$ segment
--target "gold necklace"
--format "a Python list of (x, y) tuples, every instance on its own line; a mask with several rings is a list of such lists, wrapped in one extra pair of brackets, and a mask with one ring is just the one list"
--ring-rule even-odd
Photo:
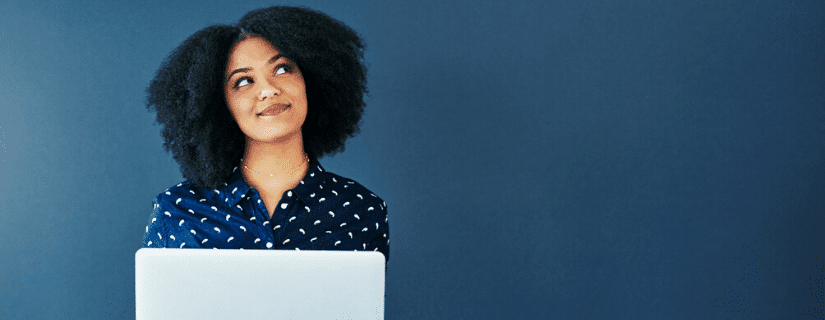
[[(244, 162), (244, 160), (245, 159), (241, 158), (241, 163), (242, 163), (244, 168), (249, 170), (259, 175), (261, 175), (261, 173), (255, 170), (250, 168), (242, 162)], [(309, 161), (308, 155), (305, 153), (304, 154), (304, 162), (303, 161), (300, 165), (299, 163), (299, 167), (303, 165), (305, 163), (308, 163)], [(274, 177), (274, 175), (269, 173), (270, 177)]]

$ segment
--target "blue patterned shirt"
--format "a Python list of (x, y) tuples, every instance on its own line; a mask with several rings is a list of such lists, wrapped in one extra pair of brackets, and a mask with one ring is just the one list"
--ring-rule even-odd
[(316, 160), (312, 159), (307, 173), (297, 186), (285, 192), (270, 218), (257, 190), (250, 187), (244, 180), (240, 170), (236, 167), (230, 180), (218, 189), (203, 188), (186, 181), (170, 188), (156, 197), (143, 240), (143, 247), (242, 249), (342, 250), (369, 250), (382, 252), (387, 260), (389, 256), (389, 235), (386, 205), (383, 200), (355, 181), (325, 171)]

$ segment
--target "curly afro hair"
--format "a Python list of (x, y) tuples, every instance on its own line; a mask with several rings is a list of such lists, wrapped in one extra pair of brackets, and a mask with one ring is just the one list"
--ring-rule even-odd
[(323, 13), (306, 8), (277, 6), (248, 12), (235, 26), (216, 25), (200, 30), (188, 38), (166, 58), (146, 91), (148, 110), (157, 112), (157, 122), (161, 124), (165, 147), (179, 164), (183, 177), (196, 185), (213, 188), (223, 184), (231, 177), (233, 168), (238, 165), (245, 149), (245, 137), (228, 109), (223, 88), (225, 69), (233, 44), (248, 37), (261, 37), (267, 40), (285, 56), (297, 64), (304, 78), (308, 103), (307, 117), (302, 127), (305, 150), (310, 157), (317, 158), (342, 151), (346, 140), (359, 132), (359, 125), (365, 105), (363, 98), (366, 93), (366, 67), (363, 61), (363, 43), (357, 33), (347, 26)]

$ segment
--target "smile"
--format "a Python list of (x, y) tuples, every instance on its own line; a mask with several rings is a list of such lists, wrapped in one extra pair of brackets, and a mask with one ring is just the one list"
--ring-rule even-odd
[(271, 105), (259, 113), (257, 113), (257, 116), (276, 116), (282, 113), (288, 109), (292, 105), (286, 104), (277, 103), (272, 105)]

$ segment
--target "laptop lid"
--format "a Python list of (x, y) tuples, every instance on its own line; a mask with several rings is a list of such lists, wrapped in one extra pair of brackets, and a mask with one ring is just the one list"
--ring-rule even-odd
[(136, 252), (136, 315), (138, 320), (147, 319), (240, 319), (244, 318), (269, 319), (384, 319), (384, 303), (385, 260), (381, 252), (263, 250), (165, 249), (143, 248)]

